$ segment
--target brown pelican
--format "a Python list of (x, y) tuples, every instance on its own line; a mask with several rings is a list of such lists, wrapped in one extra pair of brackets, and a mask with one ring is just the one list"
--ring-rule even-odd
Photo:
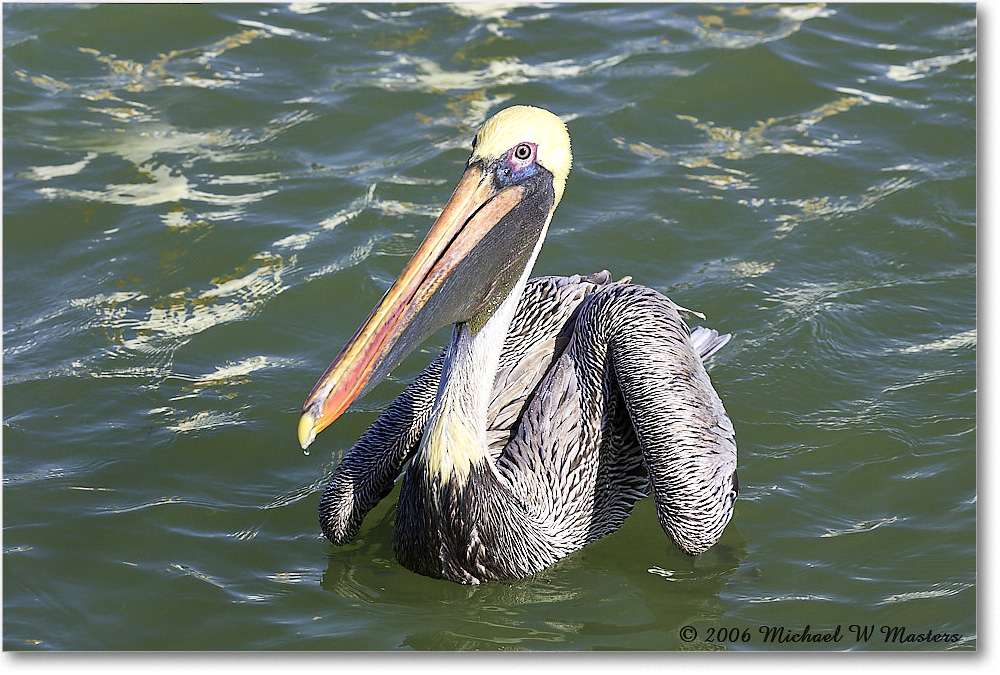
[(357, 534), (363, 518), (391, 489), (408, 461), (397, 506), (392, 545), (401, 564), (419, 573), (464, 583), (525, 577), (620, 527), (638, 500), (652, 493), (662, 529), (681, 550), (695, 556), (715, 544), (731, 517), (738, 490), (734, 430), (701, 362), (730, 339), (706, 328), (689, 329), (680, 315), (688, 312), (655, 290), (601, 273), (585, 276), (528, 278), (564, 189), (571, 163), (570, 140), (563, 120), (540, 108), (517, 106), (499, 112), (479, 129), (465, 173), (447, 205), (401, 274), (315, 386), (304, 405), (297, 434), (303, 448), (426, 338), (443, 326), (455, 324), (448, 346), (376, 420), (339, 463), (321, 499), (319, 513), (323, 531), (333, 544), (345, 544)]

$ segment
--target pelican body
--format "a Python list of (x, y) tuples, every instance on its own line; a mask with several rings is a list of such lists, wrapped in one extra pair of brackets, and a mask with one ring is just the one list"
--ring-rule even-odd
[(715, 544), (731, 518), (738, 490), (734, 429), (702, 363), (730, 339), (706, 328), (689, 329), (682, 316), (689, 313), (655, 290), (607, 274), (528, 279), (554, 211), (562, 196), (572, 161), (567, 127), (556, 115), (536, 107), (516, 106), (497, 113), (478, 131), (466, 170), (450, 201), (394, 284), (317, 383), (303, 407), (298, 436), (303, 448), (437, 329), (454, 323), (451, 340), (444, 350), (384, 412), (346, 454), (325, 488), (318, 510), (323, 531), (333, 544), (345, 544), (356, 535), (366, 514), (388, 494), (404, 469), (393, 535), (393, 547), (401, 565), (425, 575), (465, 583), (521, 578), (541, 571), (560, 558), (619, 528), (638, 500), (652, 493), (662, 529), (681, 550), (695, 556)]

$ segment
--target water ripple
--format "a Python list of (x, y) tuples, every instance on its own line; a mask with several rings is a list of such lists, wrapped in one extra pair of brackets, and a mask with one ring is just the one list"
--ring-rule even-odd
[(943, 598), (956, 595), (967, 590), (974, 589), (975, 585), (968, 583), (937, 583), (927, 590), (912, 591), (891, 595), (884, 598), (879, 604), (886, 604), (916, 600)]
[(530, 64), (514, 58), (492, 60), (484, 67), (472, 70), (445, 70), (434, 61), (426, 58), (389, 53), (385, 53), (386, 58), (395, 58), (397, 68), (379, 79), (377, 83), (381, 86), (397, 88), (412, 88), (434, 92), (445, 91), (472, 91), (537, 81), (548, 82), (575, 78), (613, 67), (624, 61), (625, 56), (613, 56), (586, 63), (576, 63), (571, 60), (561, 60), (540, 64)]

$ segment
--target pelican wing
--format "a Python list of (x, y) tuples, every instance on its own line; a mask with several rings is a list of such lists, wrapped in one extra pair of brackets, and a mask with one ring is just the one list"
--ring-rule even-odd
[[(496, 465), (524, 506), (549, 533), (555, 546), (571, 550), (619, 528), (637, 500), (652, 492), (662, 528), (680, 548), (691, 555), (704, 551), (717, 540), (732, 514), (736, 493), (736, 450), (733, 427), (701, 361), (725, 345), (730, 337), (702, 327), (692, 333), (680, 315), (689, 312), (651, 288), (607, 280), (599, 285), (574, 285), (583, 292), (568, 302), (559, 302), (559, 292), (527, 293), (509, 334), (523, 344), (542, 345), (545, 338), (558, 333), (565, 346), (536, 361), (545, 367), (534, 372), (530, 387), (494, 388), (494, 401), (519, 400), (517, 415), (508, 413), (514, 427), (505, 427), (509, 439)], [(539, 333), (534, 327), (546, 323), (539, 318), (559, 314), (564, 326)]]
[(659, 520), (665, 532), (685, 552), (693, 555), (703, 552), (717, 541), (732, 515), (738, 490), (735, 433), (731, 422), (701, 360), (723, 346), (729, 338), (704, 329), (695, 334), (695, 345), (680, 312), (685, 310), (654, 290), (639, 286), (629, 286), (624, 304), (631, 309), (624, 313), (610, 344), (615, 374), (639, 442), (652, 485)]
[(319, 504), (320, 521), (325, 534), (334, 544), (346, 544), (356, 535), (366, 514), (392, 490), (395, 481), (416, 450), (430, 414), (440, 381), (443, 358), (442, 352), (418, 376), (385, 410), (358, 440), (344, 457), (332, 475)]

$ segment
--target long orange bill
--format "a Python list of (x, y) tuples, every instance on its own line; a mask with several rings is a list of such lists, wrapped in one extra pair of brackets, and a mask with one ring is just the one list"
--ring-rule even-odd
[(467, 169), (450, 200), (409, 262), (364, 323), (345, 346), (314, 387), (304, 405), (298, 428), (298, 438), (302, 448), (308, 448), (318, 433), (338, 418), (352, 402), (374, 386), (414, 348), (443, 326), (468, 319), (479, 308), (450, 292), (435, 296), (442, 286), (483, 239), (525, 197), (523, 188), (515, 186), (496, 191), (489, 176), (484, 174), (481, 163), (476, 162)]

